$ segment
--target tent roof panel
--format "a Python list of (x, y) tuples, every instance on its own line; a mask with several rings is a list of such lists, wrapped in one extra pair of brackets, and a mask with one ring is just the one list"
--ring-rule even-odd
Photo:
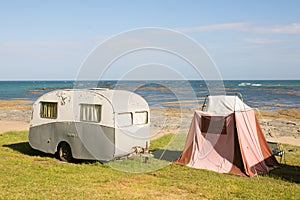
[(246, 104), (237, 96), (217, 95), (215, 96), (208, 96), (208, 103), (205, 110), (204, 111), (209, 113), (212, 114), (228, 114), (236, 112), (239, 112), (246, 111), (254, 109), (252, 108)]

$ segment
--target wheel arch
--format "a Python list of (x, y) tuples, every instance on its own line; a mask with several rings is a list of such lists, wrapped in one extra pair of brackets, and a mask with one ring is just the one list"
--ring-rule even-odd
[(71, 145), (66, 141), (63, 141), (59, 142), (57, 146), (57, 150), (56, 153), (55, 153), (58, 159), (64, 162), (73, 162), (74, 159)]
[(59, 149), (59, 148), (64, 142), (65, 144), (66, 142), (67, 146), (68, 144), (71, 149), (72, 152), (72, 147), (70, 143), (66, 140), (61, 140), (59, 141), (58, 141), (56, 146), (55, 149), (55, 153), (57, 153)]

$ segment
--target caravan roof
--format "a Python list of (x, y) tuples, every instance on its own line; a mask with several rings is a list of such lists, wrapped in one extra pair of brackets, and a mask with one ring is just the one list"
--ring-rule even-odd
[(144, 109), (148, 109), (148, 104), (145, 99), (138, 95), (132, 92), (123, 90), (111, 90), (105, 89), (99, 88), (101, 89), (95, 88), (97, 89), (88, 89), (88, 90), (105, 97), (112, 105), (114, 109), (115, 112), (122, 112), (127, 111), (127, 109), (133, 106), (136, 108)]

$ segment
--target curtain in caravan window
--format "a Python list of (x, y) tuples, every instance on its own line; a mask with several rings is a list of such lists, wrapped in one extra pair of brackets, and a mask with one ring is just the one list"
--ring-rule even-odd
[(100, 122), (101, 116), (101, 105), (87, 104), (81, 104), (80, 107), (81, 112), (80, 115), (80, 119), (81, 121), (94, 122)]
[(56, 119), (57, 117), (57, 103), (53, 102), (41, 102), (41, 110), (40, 114), (41, 118), (45, 118)]

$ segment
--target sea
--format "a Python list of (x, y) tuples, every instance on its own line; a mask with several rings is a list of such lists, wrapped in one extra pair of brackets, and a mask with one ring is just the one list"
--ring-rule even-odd
[(254, 108), (261, 110), (274, 112), (279, 109), (291, 109), (300, 107), (300, 80), (226, 80), (222, 81), (186, 80), (165, 80), (129, 81), (105, 80), (99, 81), (0, 81), (0, 100), (4, 100), (23, 99), (28, 100), (32, 103), (43, 94), (58, 89), (100, 88), (119, 89), (123, 89), (135, 92), (145, 98), (150, 107), (171, 108), (196, 109), (200, 108), (207, 94), (215, 94), (240, 95), (245, 103)]

